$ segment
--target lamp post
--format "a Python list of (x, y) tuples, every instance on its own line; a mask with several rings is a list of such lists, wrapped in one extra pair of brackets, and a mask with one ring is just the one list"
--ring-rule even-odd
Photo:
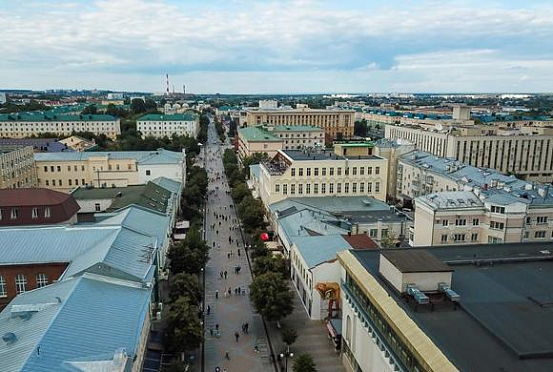
[(288, 359), (293, 357), (295, 355), (291, 352), (290, 351), (290, 347), (288, 344), (284, 353), (279, 354), (279, 356), (282, 361), (283, 357), (285, 360), (285, 372), (288, 372)]

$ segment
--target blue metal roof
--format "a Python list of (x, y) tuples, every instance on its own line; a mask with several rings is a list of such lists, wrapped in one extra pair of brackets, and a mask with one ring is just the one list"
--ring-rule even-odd
[(35, 159), (37, 162), (44, 161), (83, 161), (91, 158), (106, 157), (113, 159), (135, 159), (138, 164), (177, 164), (184, 161), (185, 156), (184, 152), (174, 152), (162, 149), (151, 151), (123, 151), (101, 152), (74, 152), (70, 153), (66, 152), (50, 153), (35, 153)]
[[(89, 275), (55, 283), (48, 286), (19, 295), (0, 313), (0, 333), (13, 332), (17, 338), (13, 344), (0, 343), (0, 363), (2, 371), (41, 372), (60, 371), (64, 370), (75, 371), (80, 361), (96, 361), (103, 362), (112, 360), (115, 352), (123, 347), (127, 351), (131, 365), (133, 357), (137, 352), (141, 334), (149, 309), (151, 289), (133, 286), (128, 286), (112, 281), (96, 278)], [(33, 309), (39, 311), (27, 311), (25, 316), (19, 311)]]
[(174, 194), (178, 194), (181, 192), (182, 188), (182, 183), (165, 177), (159, 177), (151, 181), (152, 182), (161, 187), (173, 193)]
[(252, 164), (254, 165), (250, 165), (249, 170), (250, 168), (250, 176), (254, 178), (259, 180), (260, 178), (260, 168), (259, 164)]
[(322, 263), (332, 260), (336, 258), (336, 253), (345, 250), (353, 249), (352, 248), (349, 243), (340, 235), (332, 235), (328, 236), (322, 236), (300, 237), (294, 239), (293, 243), (310, 269)]

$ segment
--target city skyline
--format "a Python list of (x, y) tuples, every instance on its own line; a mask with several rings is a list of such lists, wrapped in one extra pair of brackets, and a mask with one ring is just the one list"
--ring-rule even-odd
[(258, 94), (348, 92), (418, 92), (422, 93), (549, 92), (553, 77), (553, 4), (543, 0), (533, 1), (531, 5), (521, 0), (480, 2), (472, 1), (389, 1), (384, 5), (371, 1), (292, 0), (258, 2), (241, 0), (200, 2), (123, 0), (118, 2), (98, 1), (33, 1), (15, 5), (0, 1), (0, 31), (5, 37), (0, 48), (0, 89), (99, 89), (160, 92), (165, 90), (165, 74), (169, 73), (176, 92), (185, 84), (189, 93), (237, 93)]

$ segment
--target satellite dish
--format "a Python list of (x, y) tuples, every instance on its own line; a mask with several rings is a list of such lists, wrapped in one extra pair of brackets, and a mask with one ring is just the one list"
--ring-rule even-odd
[(441, 123), (437, 123), (435, 126), (435, 129), (439, 131), (443, 130), (443, 125)]

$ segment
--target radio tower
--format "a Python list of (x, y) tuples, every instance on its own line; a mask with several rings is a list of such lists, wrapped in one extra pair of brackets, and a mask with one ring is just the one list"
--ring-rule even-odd
[(166, 95), (169, 96), (169, 77), (167, 73), (166, 76)]

